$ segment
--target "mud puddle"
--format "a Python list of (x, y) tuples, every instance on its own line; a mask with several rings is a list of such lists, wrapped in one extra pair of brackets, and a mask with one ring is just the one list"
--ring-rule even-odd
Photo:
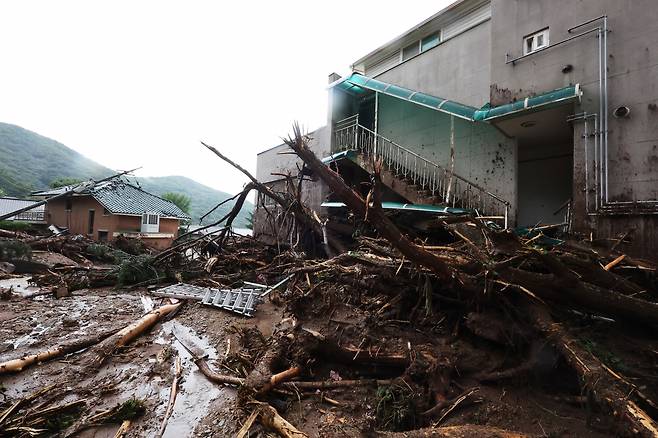
[[(31, 276), (20, 276), (22, 277), (17, 277), (0, 280), (0, 288), (11, 288), (14, 293), (19, 294), (24, 297), (29, 296), (33, 294), (42, 290), (41, 288), (30, 284)], [(34, 297), (36, 299), (43, 298), (39, 297)]]
[[(164, 437), (181, 437), (192, 436), (195, 428), (209, 413), (210, 406), (219, 407), (213, 401), (217, 400), (220, 406), (225, 401), (232, 397), (232, 392), (225, 388), (220, 387), (212, 383), (199, 371), (190, 354), (174, 336), (174, 329), (177, 333), (183, 333), (187, 338), (191, 339), (207, 353), (209, 359), (217, 359), (217, 352), (209, 343), (208, 338), (198, 336), (195, 331), (188, 327), (174, 321), (165, 322), (154, 343), (164, 345), (169, 344), (175, 349), (175, 353), (181, 357), (181, 363), (183, 370), (183, 380), (180, 386), (180, 391), (177, 397), (172, 415), (168, 422)], [(168, 400), (170, 387), (165, 387), (160, 393), (161, 399)], [(162, 418), (166, 409), (166, 402), (158, 408), (157, 417)]]

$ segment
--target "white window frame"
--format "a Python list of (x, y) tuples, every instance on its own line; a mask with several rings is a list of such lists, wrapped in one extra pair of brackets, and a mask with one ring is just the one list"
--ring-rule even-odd
[(141, 217), (141, 233), (158, 233), (159, 231), (160, 219), (160, 215), (155, 212), (144, 212)]
[[(400, 61), (401, 63), (413, 58), (417, 56), (421, 53), (420, 50), (420, 40), (418, 40), (407, 45), (401, 49), (400, 50)], [(408, 58), (404, 59), (404, 51), (408, 48), (413, 46), (416, 45), (417, 51), (418, 52), (414, 54)]]
[[(429, 34), (407, 45), (400, 49), (399, 58), (400, 63), (404, 62), (430, 50), (435, 47), (441, 44), (443, 40), (442, 30), (441, 29), (437, 31)], [(433, 36), (437, 36), (438, 40), (436, 44), (424, 50), (423, 49), (423, 41)], [(417, 46), (417, 51), (418, 52), (406, 59), (404, 57), (404, 50), (415, 45)]]
[[(440, 30), (438, 31), (430, 34), (420, 39), (419, 44), (420, 42), (420, 53), (423, 53), (441, 44), (442, 40), (442, 33)], [(436, 44), (424, 50), (423, 49), (423, 42), (431, 37), (435, 37), (436, 35), (437, 39)]]
[[(549, 34), (549, 28), (547, 27), (541, 30), (525, 36), (523, 39), (523, 55), (525, 55), (539, 51), (544, 49), (550, 45)], [(542, 39), (541, 46), (536, 42), (541, 38)]]

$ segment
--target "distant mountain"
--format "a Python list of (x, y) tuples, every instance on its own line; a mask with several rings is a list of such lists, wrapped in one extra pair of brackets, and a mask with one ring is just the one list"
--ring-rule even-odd
[[(0, 189), (10, 196), (27, 196), (32, 191), (48, 188), (53, 180), (66, 177), (83, 179), (92, 178), (97, 179), (111, 175), (114, 171), (91, 160), (62, 144), (56, 141), (15, 125), (0, 123)], [(167, 192), (183, 193), (192, 199), (190, 212), (194, 222), (198, 221), (199, 217), (223, 200), (232, 197), (228, 193), (216, 190), (183, 176), (167, 176), (163, 177), (153, 177), (129, 178), (135, 181), (145, 190), (159, 196)], [(253, 210), (253, 204), (246, 202), (234, 225), (239, 227), (245, 226), (249, 212)], [(206, 219), (204, 224), (220, 218), (228, 212), (234, 203), (230, 202), (221, 207)]]

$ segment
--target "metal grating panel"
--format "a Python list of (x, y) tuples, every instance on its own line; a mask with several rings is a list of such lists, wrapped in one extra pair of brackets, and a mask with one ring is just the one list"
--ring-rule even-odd
[(261, 300), (265, 288), (249, 287), (234, 289), (224, 289), (208, 288), (181, 283), (179, 283), (152, 292), (153, 295), (157, 296), (181, 299), (189, 299), (199, 301), (205, 305), (231, 311), (246, 316), (252, 316)]

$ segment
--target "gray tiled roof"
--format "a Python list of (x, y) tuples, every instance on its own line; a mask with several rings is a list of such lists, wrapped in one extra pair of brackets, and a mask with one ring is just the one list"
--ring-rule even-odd
[(189, 220), (190, 216), (184, 212), (177, 206), (171, 202), (149, 193), (139, 188), (121, 181), (114, 180), (106, 183), (102, 183), (89, 190), (90, 195), (92, 196), (113, 214), (119, 214), (140, 215), (146, 212), (153, 212), (165, 217), (174, 217)]
[[(171, 202), (149, 193), (137, 187), (117, 179), (95, 184), (92, 188), (86, 188), (77, 193), (82, 195), (87, 194), (92, 196), (113, 214), (140, 215), (146, 212), (156, 213), (165, 217), (174, 217), (185, 220), (189, 220), (190, 216), (181, 210), (181, 209)], [(74, 188), (74, 186), (67, 186), (55, 189), (33, 193), (33, 195), (49, 197), (57, 195)]]

